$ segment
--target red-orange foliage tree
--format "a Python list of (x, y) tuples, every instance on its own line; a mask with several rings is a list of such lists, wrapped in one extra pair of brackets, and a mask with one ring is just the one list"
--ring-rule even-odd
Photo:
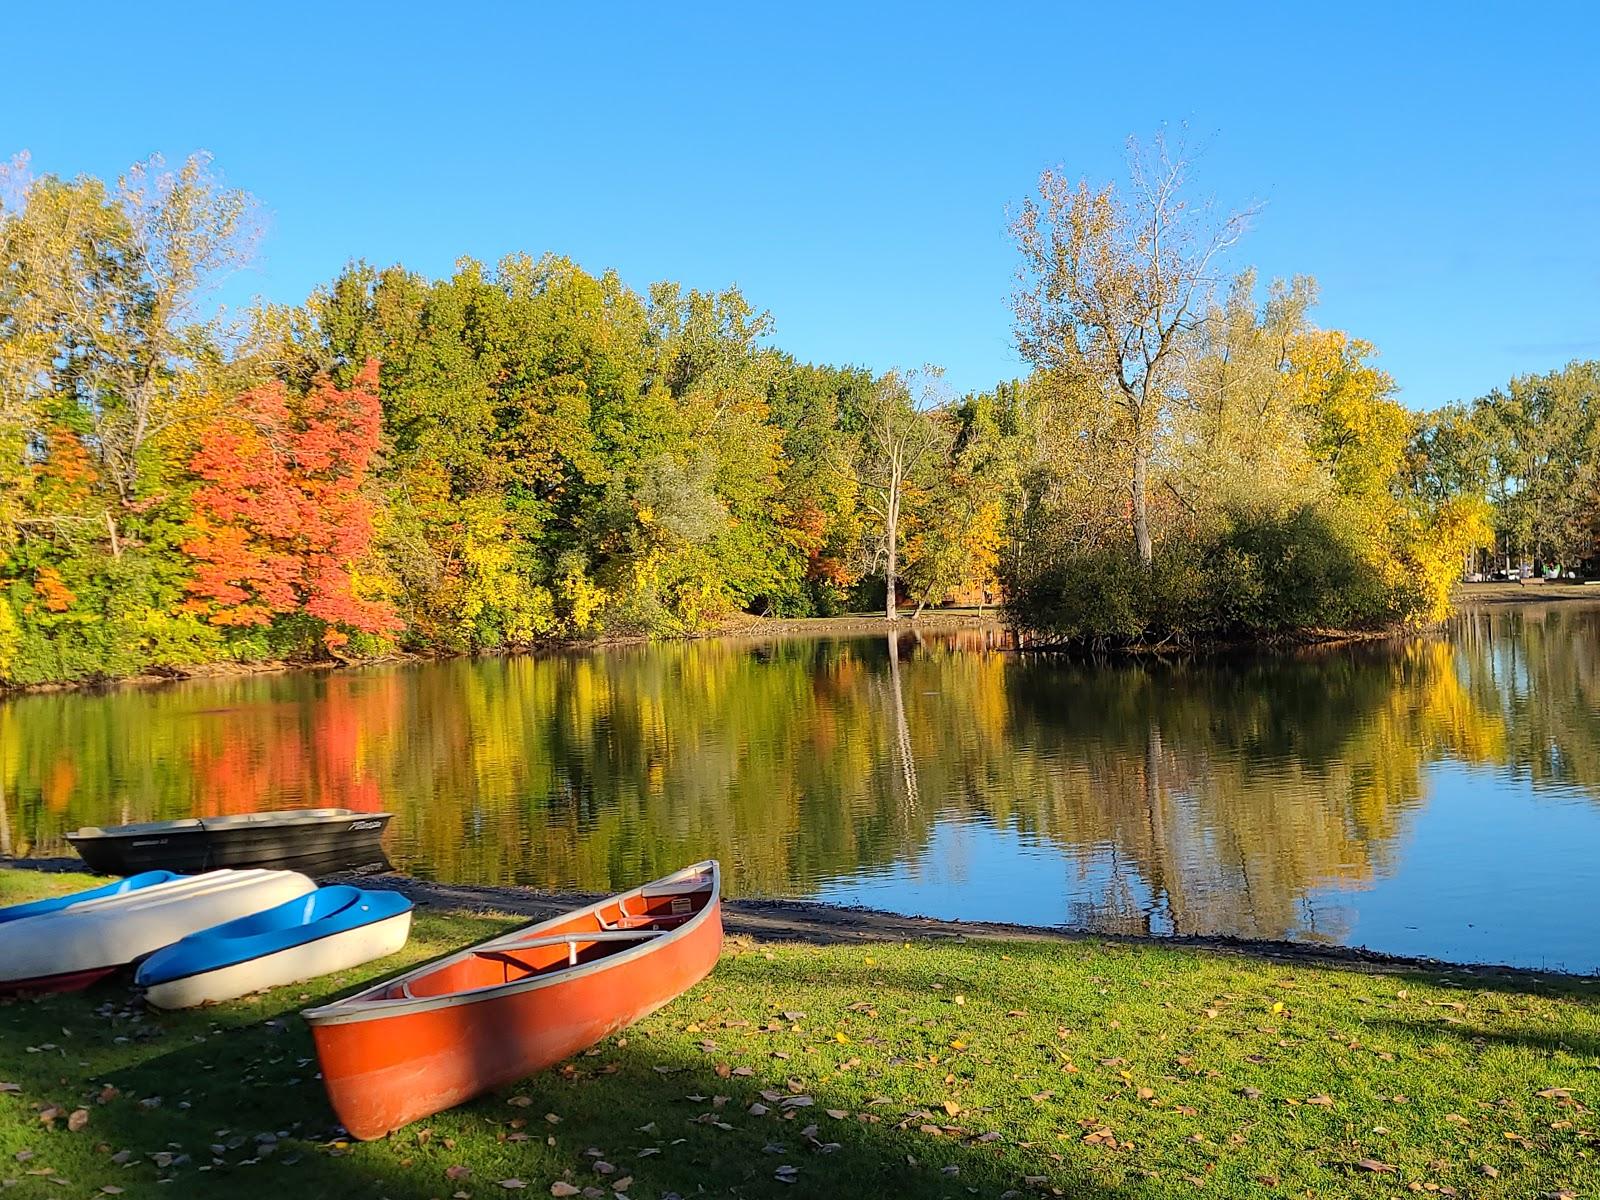
[(193, 531), (182, 547), (195, 563), (188, 606), (219, 626), (269, 626), (277, 616), (303, 614), (322, 622), (321, 640), (330, 650), (345, 644), (351, 632), (393, 633), (402, 625), (387, 602), (358, 596), (351, 573), (371, 553), (373, 511), (362, 489), (381, 436), (377, 361), (371, 360), (345, 391), (319, 376), (303, 396), (291, 396), (279, 381), (239, 395), (227, 414), (205, 429), (190, 466), (202, 482), (194, 497)]

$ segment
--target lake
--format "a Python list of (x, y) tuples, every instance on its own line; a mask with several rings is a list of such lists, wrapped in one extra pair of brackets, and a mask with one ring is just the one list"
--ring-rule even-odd
[(1470, 610), (1443, 635), (1400, 642), (1172, 663), (1092, 665), (1012, 652), (999, 632), (708, 640), (563, 653), (190, 681), (170, 685), (23, 696), (0, 705), (0, 854), (68, 855), (63, 833), (80, 826), (317, 804), (395, 812), (389, 855), (406, 872), (436, 880), (608, 891), (707, 856), (723, 860), (728, 895), (806, 897), (948, 918), (992, 919), (1137, 934), (1218, 934), (1364, 946), (1387, 952), (1590, 972), (1600, 970), (1600, 606), (1579, 601)]

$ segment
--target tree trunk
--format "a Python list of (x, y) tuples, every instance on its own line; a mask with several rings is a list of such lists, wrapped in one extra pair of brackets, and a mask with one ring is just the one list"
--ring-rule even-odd
[(891, 482), (891, 491), (886, 504), (887, 513), (885, 525), (886, 557), (886, 588), (885, 611), (886, 621), (893, 622), (897, 620), (897, 546), (899, 494), (899, 480), (897, 471)]
[(1143, 447), (1136, 447), (1134, 454), (1132, 489), (1132, 527), (1140, 561), (1146, 568), (1150, 567), (1153, 561), (1153, 548), (1148, 523), (1147, 500), (1147, 477), (1148, 465)]

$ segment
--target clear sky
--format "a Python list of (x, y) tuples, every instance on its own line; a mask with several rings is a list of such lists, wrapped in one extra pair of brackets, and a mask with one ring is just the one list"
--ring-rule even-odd
[(1600, 354), (1600, 4), (1262, 4), (673, 4), (399, 3), (146, 4), (10, 1), (0, 34), (0, 155), (28, 149), (35, 172), (113, 174), (135, 159), (210, 149), (229, 181), (259, 196), (270, 219), (258, 266), (231, 291), (296, 302), (353, 256), (443, 274), (457, 257), (554, 250), (640, 286), (664, 277), (707, 288), (735, 283), (776, 318), (776, 343), (803, 358), (884, 367), (941, 362), (962, 391), (1020, 373), (1006, 303), (1015, 263), (1005, 216), (1047, 165), (1100, 180), (1121, 171), (1124, 138), (1183, 121), (1208, 148), (1196, 172), (1221, 204), (1266, 203), (1232, 262), (1270, 275), (1313, 274), (1322, 286), (1320, 321), (1374, 341), (1412, 406), (1473, 396), (1512, 375)]

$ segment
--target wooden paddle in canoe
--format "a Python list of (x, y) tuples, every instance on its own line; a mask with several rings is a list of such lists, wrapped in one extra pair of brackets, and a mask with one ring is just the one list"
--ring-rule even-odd
[(704, 978), (714, 967), (721, 949), (720, 871), (716, 861), (708, 861), (597, 904), (505, 934), (328, 1005), (306, 1011), (333, 1111), (351, 1135), (367, 1141), (566, 1059), (664, 1005)]

